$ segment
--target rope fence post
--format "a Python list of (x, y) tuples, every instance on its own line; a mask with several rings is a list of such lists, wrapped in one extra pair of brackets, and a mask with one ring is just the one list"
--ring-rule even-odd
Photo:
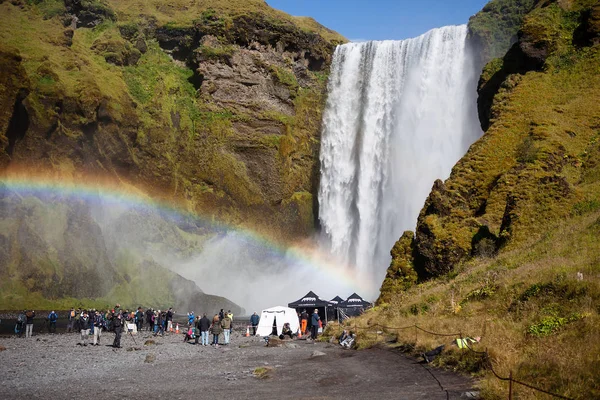
[(511, 400), (513, 399), (513, 394), (512, 396), (513, 389), (512, 382), (513, 384), (512, 373), (512, 369), (509, 373), (509, 395), (508, 399)]

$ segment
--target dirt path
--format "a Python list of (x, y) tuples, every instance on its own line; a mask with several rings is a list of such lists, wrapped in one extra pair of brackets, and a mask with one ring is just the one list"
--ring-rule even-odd
[[(361, 351), (343, 350), (336, 345), (295, 341), (285, 347), (276, 348), (266, 347), (261, 339), (242, 337), (234, 333), (231, 345), (217, 348), (184, 344), (181, 334), (155, 338), (156, 345), (142, 345), (150, 336), (146, 333), (137, 336), (135, 345), (130, 335), (122, 339), (123, 348), (118, 350), (107, 346), (115, 335), (105, 333), (101, 346), (78, 346), (79, 335), (42, 335), (29, 339), (3, 338), (0, 342), (8, 350), (0, 352), (0, 398), (63, 398), (90, 397), (96, 400), (122, 398), (147, 400), (151, 398), (180, 399), (200, 398), (221, 399), (315, 399), (454, 399), (465, 398), (473, 383), (465, 377), (438, 370), (429, 371), (416, 361), (386, 350), (376, 349)], [(265, 367), (270, 370), (266, 379), (258, 379), (252, 373), (257, 367)], [(155, 362), (145, 363), (148, 354), (156, 356)], [(326, 354), (313, 357), (315, 350)]]

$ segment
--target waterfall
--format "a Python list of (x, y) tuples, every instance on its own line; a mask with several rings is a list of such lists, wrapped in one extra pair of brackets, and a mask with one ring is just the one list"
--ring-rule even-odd
[(476, 86), (478, 75), (467, 45), (467, 25), (435, 29), (417, 38), (399, 41), (382, 41), (346, 44), (337, 47), (333, 59), (328, 87), (328, 98), (324, 114), (320, 157), (321, 175), (319, 194), (319, 214), (322, 230), (322, 244), (343, 262), (353, 265), (359, 274), (373, 277), (375, 282), (381, 282), (390, 261), (390, 250), (405, 229), (414, 229), (418, 215), (435, 179), (447, 179), (453, 166), (481, 134), (476, 109)]

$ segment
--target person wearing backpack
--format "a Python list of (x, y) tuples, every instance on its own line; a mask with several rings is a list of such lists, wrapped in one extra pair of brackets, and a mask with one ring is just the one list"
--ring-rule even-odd
[(66, 330), (67, 333), (72, 332), (73, 332), (74, 325), (75, 319), (76, 314), (74, 308), (71, 308), (68, 314), (68, 322)]
[(32, 337), (33, 329), (33, 320), (35, 316), (35, 311), (31, 310), (25, 313), (26, 319), (26, 338)]
[(56, 331), (56, 324), (58, 317), (57, 313), (54, 311), (52, 311), (48, 316), (49, 325), (48, 329), (49, 333), (55, 333)]

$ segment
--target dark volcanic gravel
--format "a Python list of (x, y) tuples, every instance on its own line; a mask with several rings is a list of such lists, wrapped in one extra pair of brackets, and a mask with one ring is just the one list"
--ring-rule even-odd
[[(7, 349), (0, 352), (0, 399), (41, 398), (145, 399), (162, 398), (171, 400), (178, 399), (299, 399), (303, 398), (334, 399), (463, 399), (473, 384), (468, 378), (440, 370), (429, 371), (416, 361), (387, 350), (377, 349), (360, 351), (344, 350), (337, 345), (299, 340), (287, 343), (284, 347), (265, 347), (262, 339), (253, 337), (247, 338), (233, 332), (231, 345), (217, 348), (183, 343), (183, 335), (172, 334), (155, 338), (145, 331), (135, 336), (136, 345), (130, 335), (123, 336), (121, 350), (106, 346), (112, 343), (115, 334), (103, 332), (101, 346), (78, 346), (79, 334), (37, 335), (29, 339), (12, 337), (0, 339), (0, 345)], [(258, 379), (252, 372), (258, 367), (270, 368), (266, 378)], [(146, 339), (155, 339), (156, 345), (143, 345)], [(314, 351), (324, 352), (321, 356), (311, 357)], [(147, 356), (156, 360), (146, 363)]]

